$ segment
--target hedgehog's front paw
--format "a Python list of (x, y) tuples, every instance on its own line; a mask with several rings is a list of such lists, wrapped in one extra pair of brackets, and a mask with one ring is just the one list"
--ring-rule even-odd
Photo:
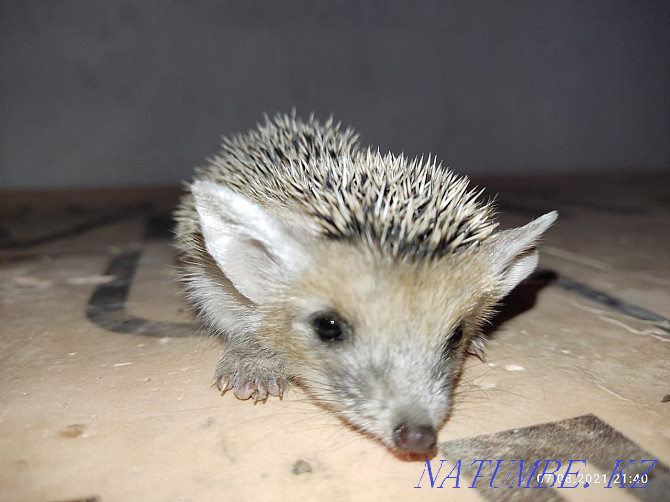
[(252, 398), (256, 401), (265, 401), (269, 395), (282, 397), (287, 387), (287, 379), (275, 368), (275, 364), (268, 365), (261, 361), (256, 360), (250, 361), (232, 361), (224, 354), (215, 374), (214, 383), (222, 393), (232, 389), (238, 399), (245, 400)]

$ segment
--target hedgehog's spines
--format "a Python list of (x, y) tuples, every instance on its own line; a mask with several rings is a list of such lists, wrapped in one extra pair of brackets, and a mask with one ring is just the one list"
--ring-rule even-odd
[(382, 154), (378, 149), (361, 149), (356, 132), (350, 128), (343, 129), (331, 116), (322, 124), (311, 114), (306, 122), (299, 121), (294, 109), (290, 115), (264, 116), (265, 122), (245, 134), (238, 134), (222, 140), (220, 153), (208, 160), (208, 166), (196, 170), (196, 179), (208, 179), (228, 187), (271, 209), (288, 208), (310, 216), (324, 235), (332, 239), (356, 241), (394, 259), (409, 260), (426, 260), (465, 250), (487, 238), (498, 225), (494, 220), (494, 198), (480, 203), (482, 189), (468, 189), (469, 180), (465, 177), (458, 177), (431, 155), (410, 160), (403, 155)]

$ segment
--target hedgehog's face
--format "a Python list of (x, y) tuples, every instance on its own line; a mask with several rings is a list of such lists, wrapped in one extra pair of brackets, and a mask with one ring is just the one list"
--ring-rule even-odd
[(347, 244), (326, 241), (315, 247), (311, 263), (280, 303), (269, 310), (268, 324), (286, 328), (267, 334), (293, 374), (310, 394), (350, 423), (380, 440), (392, 449), (426, 453), (434, 448), (437, 432), (450, 411), (454, 382), (459, 373), (464, 355), (477, 336), (480, 324), (492, 302), (493, 282), (482, 254), (473, 253), (422, 264), (396, 263)]
[(214, 183), (198, 182), (192, 187), (207, 250), (236, 289), (254, 305), (249, 310), (230, 308), (230, 315), (254, 315), (253, 334), (280, 358), (289, 376), (299, 380), (311, 395), (355, 426), (381, 440), (393, 450), (427, 453), (433, 449), (438, 430), (450, 411), (453, 386), (466, 350), (475, 348), (477, 332), (491, 305), (531, 272), (537, 261), (533, 243), (555, 218), (555, 214), (547, 215), (521, 228), (498, 233), (478, 245), (459, 254), (412, 264), (386, 257), (359, 242), (337, 242), (318, 235), (305, 219), (294, 219), (292, 225), (243, 196)]

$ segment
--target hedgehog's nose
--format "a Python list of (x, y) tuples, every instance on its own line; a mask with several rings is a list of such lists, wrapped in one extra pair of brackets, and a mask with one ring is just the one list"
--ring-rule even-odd
[(437, 434), (434, 428), (430, 425), (418, 425), (403, 423), (396, 427), (394, 434), (394, 443), (401, 451), (424, 452), (430, 452), (436, 445)]

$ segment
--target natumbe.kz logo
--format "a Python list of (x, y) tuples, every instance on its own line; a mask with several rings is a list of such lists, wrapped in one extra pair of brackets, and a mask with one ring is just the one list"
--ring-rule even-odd
[[(659, 460), (645, 460), (625, 459), (615, 460), (612, 471), (600, 473), (587, 471), (587, 461), (583, 459), (576, 459), (560, 461), (553, 459), (540, 459), (533, 461), (526, 461), (519, 459), (508, 460), (476, 459), (471, 462), (458, 460), (451, 463), (445, 459), (432, 461), (426, 460), (421, 474), (415, 488), (461, 488), (461, 486), (472, 488), (487, 486), (491, 488), (571, 488), (597, 486), (608, 488), (645, 488), (649, 485), (650, 473)], [(471, 484), (467, 485), (468, 479), (472, 479)]]

